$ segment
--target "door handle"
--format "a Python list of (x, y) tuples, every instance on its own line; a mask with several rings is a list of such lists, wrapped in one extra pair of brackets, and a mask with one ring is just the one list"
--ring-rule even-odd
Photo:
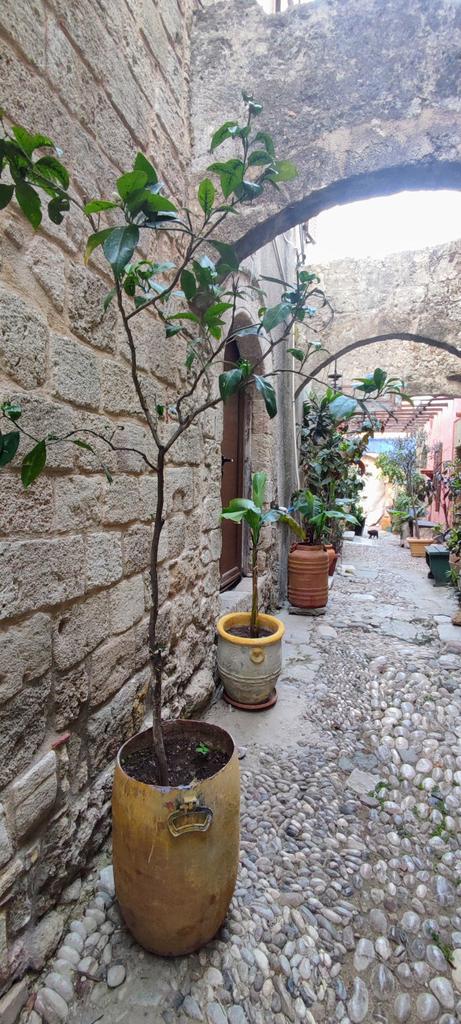
[(222, 467), (227, 463), (233, 463), (235, 459), (231, 458), (225, 457), (221, 455), (221, 463)]

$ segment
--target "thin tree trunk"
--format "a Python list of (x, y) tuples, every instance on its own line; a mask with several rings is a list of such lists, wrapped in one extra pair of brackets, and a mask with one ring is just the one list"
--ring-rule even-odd
[(158, 556), (161, 533), (164, 523), (163, 515), (165, 491), (165, 453), (162, 447), (158, 452), (157, 475), (157, 497), (153, 536), (151, 547), (150, 570), (152, 604), (149, 623), (149, 650), (153, 673), (152, 701), (153, 715), (152, 737), (154, 752), (158, 762), (160, 781), (161, 785), (168, 785), (168, 772), (162, 727), (162, 690), (163, 668), (163, 653), (157, 641), (157, 626), (159, 610)]
[(258, 552), (256, 546), (252, 545), (252, 600), (250, 624), (250, 636), (255, 639), (258, 635), (258, 571), (257, 564)]

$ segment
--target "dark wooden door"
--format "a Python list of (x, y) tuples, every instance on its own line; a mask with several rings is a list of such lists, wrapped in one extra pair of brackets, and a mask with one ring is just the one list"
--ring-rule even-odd
[[(230, 397), (224, 405), (223, 417), (222, 464), (222, 473), (221, 492), (222, 506), (226, 507), (232, 498), (243, 496), (243, 431), (244, 397), (239, 393)], [(230, 587), (239, 581), (242, 575), (242, 526), (222, 519), (222, 550), (220, 564), (222, 590)], [(230, 342), (225, 349), (225, 362), (227, 367), (239, 360), (239, 353), (235, 342)]]

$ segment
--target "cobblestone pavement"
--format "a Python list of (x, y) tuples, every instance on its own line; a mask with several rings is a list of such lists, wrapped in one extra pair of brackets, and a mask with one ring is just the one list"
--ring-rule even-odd
[(68, 1020), (73, 1024), (129, 1024), (204, 1021), (208, 1024), (261, 1024), (303, 1021), (330, 1024), (454, 1023), (461, 1020), (461, 856), (459, 838), (461, 794), (461, 629), (450, 625), (455, 603), (450, 589), (432, 587), (424, 560), (411, 559), (394, 538), (382, 535), (378, 542), (357, 541), (347, 544), (325, 616), (308, 617), (280, 613), (287, 626), (284, 669), (276, 708), (258, 716), (231, 711), (219, 700), (206, 716), (228, 728), (247, 751), (241, 763), (243, 799), (240, 875), (228, 918), (218, 937), (197, 955), (165, 962), (140, 950), (122, 926), (113, 897), (113, 882), (107, 853), (83, 887), (70, 932), (39, 984), (35, 1010), (23, 1018), (32, 1024)]

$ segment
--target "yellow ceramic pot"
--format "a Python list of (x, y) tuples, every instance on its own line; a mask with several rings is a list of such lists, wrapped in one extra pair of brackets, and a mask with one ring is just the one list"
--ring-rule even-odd
[(230, 698), (241, 704), (256, 705), (266, 702), (274, 690), (282, 665), (282, 640), (285, 630), (283, 623), (274, 616), (260, 613), (257, 621), (262, 627), (272, 630), (271, 635), (255, 638), (235, 636), (229, 631), (234, 627), (248, 626), (250, 621), (250, 612), (237, 612), (223, 615), (217, 623), (218, 637), (217, 663), (218, 671), (226, 692)]
[(112, 803), (113, 825), (113, 859), (116, 894), (125, 923), (139, 944), (151, 952), (164, 956), (180, 956), (196, 950), (212, 939), (223, 923), (234, 891), (239, 859), (239, 764), (233, 740), (229, 734), (217, 726), (201, 721), (179, 721), (164, 723), (165, 736), (188, 735), (193, 740), (224, 751), (230, 756), (227, 764), (214, 775), (200, 782), (177, 788), (148, 785), (131, 778), (122, 767), (123, 756), (131, 751), (148, 747), (151, 741), (150, 730), (136, 735), (121, 747), (116, 763)]

